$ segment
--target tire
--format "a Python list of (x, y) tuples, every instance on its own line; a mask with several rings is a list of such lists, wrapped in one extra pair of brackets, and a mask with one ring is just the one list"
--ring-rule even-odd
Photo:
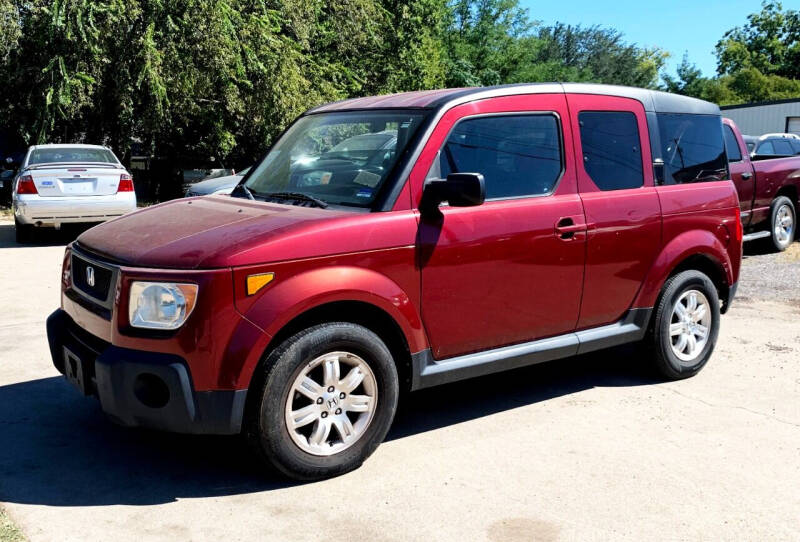
[(797, 226), (797, 217), (795, 208), (791, 200), (787, 197), (783, 196), (778, 196), (772, 203), (770, 209), (770, 239), (775, 250), (780, 251), (784, 251), (790, 246), (794, 239)]
[(15, 221), (15, 239), (18, 244), (26, 244), (32, 242), (34, 238), (34, 226), (20, 223), (16, 218)]
[[(267, 462), (287, 477), (302, 481), (319, 480), (343, 474), (359, 467), (374, 451), (386, 436), (394, 417), (398, 401), (399, 383), (396, 366), (390, 351), (376, 334), (364, 327), (355, 324), (339, 322), (314, 326), (290, 337), (268, 355), (254, 382), (257, 394), (249, 406), (245, 423), (246, 436), (258, 454)], [(352, 387), (357, 378), (349, 379), (357, 366), (363, 376), (357, 386)], [(300, 423), (296, 430), (290, 426), (291, 419), (298, 419)], [(352, 435), (348, 443), (342, 435), (348, 432)], [(305, 386), (296, 385), (306, 375)], [(339, 378), (331, 368), (339, 366)], [(331, 382), (338, 382), (330, 393)], [(317, 387), (307, 383), (310, 378)]]
[[(668, 279), (662, 290), (647, 341), (651, 350), (654, 368), (660, 376), (669, 380), (678, 380), (694, 376), (705, 366), (713, 351), (718, 336), (720, 317), (720, 304), (716, 288), (708, 276), (698, 271), (691, 270), (680, 273)], [(681, 315), (681, 310), (676, 306), (680, 303), (684, 310), (689, 306), (690, 311), (686, 320)], [(703, 318), (697, 318), (702, 304), (706, 308)], [(691, 297), (697, 300), (696, 309), (691, 309)], [(701, 338), (701, 327), (705, 329), (705, 339)], [(694, 350), (691, 337), (694, 341)]]

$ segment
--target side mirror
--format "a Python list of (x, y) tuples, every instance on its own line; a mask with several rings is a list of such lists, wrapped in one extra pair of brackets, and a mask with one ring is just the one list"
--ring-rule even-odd
[(475, 206), (483, 204), (486, 196), (485, 189), (485, 183), (483, 175), (478, 173), (452, 173), (445, 179), (436, 179), (430, 180), (425, 184), (420, 209), (424, 212), (429, 212), (438, 209), (439, 204), (446, 200), (451, 207), (464, 207)]

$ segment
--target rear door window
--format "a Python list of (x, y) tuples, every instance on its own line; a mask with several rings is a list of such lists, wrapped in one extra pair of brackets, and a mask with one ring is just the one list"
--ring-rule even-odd
[(756, 153), (758, 155), (762, 155), (770, 156), (778, 154), (774, 148), (772, 141), (763, 141), (758, 147)]
[(728, 177), (727, 158), (721, 120), (720, 116), (704, 115), (658, 113), (658, 119), (663, 158), (665, 165), (665, 179), (667, 184), (691, 183), (723, 180)]
[(773, 143), (774, 148), (777, 155), (789, 156), (794, 154), (792, 147), (788, 140), (775, 140), (771, 143)]
[(454, 127), (429, 172), (427, 178), (446, 178), (449, 173), (479, 173), (484, 176), (487, 199), (497, 199), (547, 195), (553, 192), (562, 172), (561, 132), (558, 118), (553, 114), (515, 114), (468, 118), (461, 121)]
[(725, 145), (729, 162), (736, 162), (742, 160), (742, 156), (738, 142), (738, 141), (731, 127), (727, 125), (724, 125)]
[(579, 123), (584, 165), (586, 171), (597, 187), (605, 191), (643, 187), (644, 181), (640, 137), (636, 115), (631, 112), (609, 111), (597, 112), (585, 111), (579, 113)]

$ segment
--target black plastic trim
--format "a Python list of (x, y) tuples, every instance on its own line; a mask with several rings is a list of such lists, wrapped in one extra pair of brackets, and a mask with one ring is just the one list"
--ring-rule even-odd
[(637, 308), (629, 310), (623, 318), (615, 323), (586, 330), (568, 333), (563, 335), (471, 354), (440, 360), (434, 360), (430, 348), (412, 355), (412, 390), (416, 390), (498, 372), (568, 357), (641, 340), (644, 338), (653, 308)]
[[(151, 428), (181, 433), (206, 434), (238, 434), (241, 429), (247, 390), (229, 390), (195, 391), (189, 368), (184, 359), (176, 355), (119, 348), (93, 336), (78, 326), (66, 312), (60, 309), (50, 315), (47, 321), (48, 340), (54, 365), (59, 372), (64, 373), (63, 359), (65, 346), (80, 359), (86, 387), (83, 393), (98, 396), (103, 411), (111, 418), (122, 425)], [(166, 404), (159, 408), (151, 408), (136, 397), (135, 386), (139, 375), (154, 375), (165, 384), (169, 392)]]
[(723, 301), (722, 305), (720, 309), (720, 313), (723, 314), (727, 313), (735, 297), (738, 287), (738, 282), (734, 282), (728, 289), (727, 295)]

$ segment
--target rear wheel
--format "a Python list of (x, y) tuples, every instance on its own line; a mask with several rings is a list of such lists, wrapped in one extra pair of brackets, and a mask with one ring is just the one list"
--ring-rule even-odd
[(15, 239), (18, 244), (23, 244), (32, 242), (34, 237), (34, 225), (23, 224), (15, 218)]
[(691, 270), (682, 272), (672, 277), (665, 284), (656, 311), (650, 334), (654, 365), (660, 375), (671, 380), (687, 378), (695, 375), (704, 367), (712, 353), (718, 336), (720, 316), (720, 304), (716, 288), (708, 276), (698, 271)]
[(779, 251), (783, 251), (787, 249), (793, 241), (795, 236), (796, 220), (796, 213), (795, 208), (792, 202), (788, 197), (780, 196), (774, 200), (771, 206), (770, 220), (771, 228), (771, 238), (774, 248)]
[(312, 327), (289, 338), (269, 355), (264, 365), (258, 402), (251, 405), (246, 430), (250, 442), (265, 460), (284, 474), (297, 480), (315, 480), (343, 474), (358, 467), (381, 443), (389, 429), (396, 409), (399, 387), (397, 372), (391, 353), (379, 337), (364, 327), (348, 323), (331, 323)]

